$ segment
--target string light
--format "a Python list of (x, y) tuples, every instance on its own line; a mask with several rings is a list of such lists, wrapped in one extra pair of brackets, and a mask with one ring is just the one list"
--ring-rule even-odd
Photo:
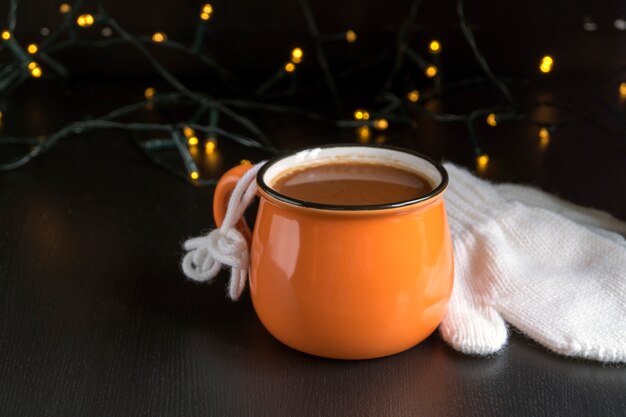
[(187, 138), (191, 137), (195, 135), (195, 132), (193, 128), (187, 126), (183, 128), (183, 133)]
[(542, 148), (546, 148), (549, 143), (550, 139), (550, 133), (548, 129), (544, 127), (541, 127), (539, 131), (540, 144)]
[(217, 147), (217, 139), (213, 138), (208, 138), (205, 143), (205, 150), (206, 154), (213, 154), (215, 151)]
[(542, 73), (548, 73), (552, 71), (552, 66), (553, 68), (554, 61), (552, 57), (548, 55), (547, 55), (543, 57), (542, 58), (540, 62), (539, 68)]
[(247, 166), (247, 165), (251, 165), (251, 161), (246, 159), (242, 159), (240, 162), (240, 165)]
[(206, 21), (207, 19), (208, 21), (210, 17), (213, 12), (213, 8), (212, 5), (207, 3), (203, 7), (200, 16), (201, 19)]
[(357, 120), (369, 120), (370, 116), (368, 112), (364, 110), (360, 109), (356, 109), (354, 113), (354, 119)]
[(291, 55), (291, 61), (296, 64), (300, 63), (302, 61), (303, 57), (303, 51), (301, 48), (297, 47), (293, 49)]
[(479, 171), (483, 171), (487, 166), (489, 162), (489, 156), (486, 154), (481, 154), (476, 157), (476, 159), (477, 167)]
[(33, 78), (37, 78), (41, 77), (43, 73), (40, 67), (35, 63), (31, 63), (31, 64), (35, 64), (31, 67), (30, 63), (29, 66), (30, 73)]
[(425, 75), (429, 78), (432, 78), (436, 76), (438, 71), (437, 67), (433, 65), (428, 65), (424, 71)]
[(94, 19), (93, 15), (89, 14), (83, 14), (79, 16), (78, 15), (76, 22), (79, 27), (83, 27), (84, 28), (92, 26), (94, 22)]
[(409, 101), (414, 103), (418, 101), (419, 99), (419, 91), (417, 90), (412, 90), (407, 94), (407, 98)]
[(429, 50), (432, 54), (436, 54), (440, 53), (441, 49), (441, 45), (439, 41), (435, 40), (432, 40), (429, 45)]
[[(163, 125), (163, 130), (173, 134), (174, 139), (157, 139), (170, 144), (165, 144), (164, 148), (170, 147), (174, 140), (185, 163), (186, 175), (195, 180), (200, 178), (199, 171), (194, 162), (188, 155), (197, 155), (200, 150), (198, 137), (202, 137), (189, 127), (171, 132), (171, 124)], [(345, 126), (355, 127), (359, 140), (370, 141), (375, 129), (385, 130), (390, 126), (387, 119), (379, 118), (369, 121), (370, 115), (367, 111), (358, 109), (354, 113), (354, 117), (357, 121), (346, 121)], [(27, 75), (27, 71), (35, 78), (42, 77), (42, 69), (37, 62), (31, 62), (24, 66), (24, 52), (16, 42), (9, 42), (7, 50), (13, 53), (16, 63), (21, 65), (20, 69)], [(99, 15), (83, 14), (76, 18), (75, 23), (79, 26), (85, 28), (94, 25), (96, 19), (106, 25), (110, 22), (107, 13), (103, 11)], [(318, 34), (314, 35), (315, 40), (320, 45), (322, 40), (344, 41), (351, 43), (356, 41), (358, 35), (352, 30), (347, 30), (331, 36), (326, 36)], [(432, 78), (437, 76), (439, 61), (437, 56), (431, 57), (434, 65), (418, 56), (414, 60), (427, 77)], [(0, 164), (0, 168), (13, 169), (28, 162), (48, 148), (36, 146), (32, 147), (40, 153), (27, 154), (14, 162), (7, 164)], [(303, 52), (301, 48), (294, 48), (291, 52), (291, 57), (284, 67), (285, 72), (293, 72), (303, 58)], [(379, 116), (384, 116), (394, 121), (411, 122), (408, 115), (401, 114), (389, 106), (374, 115)], [(68, 48), (72, 43), (67, 43), (63, 36), (53, 36), (47, 41), (51, 44), (45, 50), (55, 51)], [(127, 33), (118, 40), (135, 43), (140, 51), (148, 52), (143, 45), (143, 37)], [(244, 137), (237, 140), (246, 139), (257, 144), (270, 152), (277, 152), (276, 148), (265, 138), (263, 132), (257, 133), (263, 143), (258, 142), (254, 139)], [(213, 12), (213, 7), (207, 3), (194, 13), (196, 19), (209, 20)], [(542, 57), (538, 67), (540, 71), (546, 73), (552, 71), (554, 64), (554, 59), (547, 55)], [(489, 163), (489, 156), (481, 151), (475, 143), (476, 154), (476, 165), (483, 170)], [(197, 57), (204, 58), (200, 43), (189, 48), (183, 44), (172, 44)], [(145, 89), (144, 95), (149, 102), (146, 107), (153, 107), (161, 97), (155, 98), (156, 90), (151, 87)], [(507, 120), (507, 114), (500, 112), (498, 117), (493, 113), (487, 116), (487, 123), (491, 126), (495, 126), (500, 122)], [(118, 122), (131, 130), (140, 130), (150, 125), (143, 122)], [(207, 138), (204, 142), (204, 150), (208, 154), (215, 151), (217, 144), (216, 138)], [(542, 145), (549, 143), (551, 128), (540, 128), (538, 134)], [(442, 47), (440, 42), (434, 39), (429, 42), (428, 46), (430, 53), (434, 55), (441, 53)], [(162, 73), (167, 80), (172, 78), (166, 69), (156, 59), (151, 63), (154, 68)], [(403, 60), (397, 60), (396, 68), (391, 72), (389, 86), (393, 85), (394, 78), (400, 72)], [(417, 89), (407, 93), (406, 98), (413, 103), (420, 101), (420, 94)], [(151, 37), (153, 42), (163, 42), (168, 39), (164, 32), (156, 32)], [(196, 38), (203, 39), (205, 23), (200, 21), (196, 26)], [(68, 3), (62, 3), (59, 7), (59, 13), (66, 14), (72, 12), (72, 6)], [(213, 106), (211, 111), (219, 111), (220, 100), (207, 99), (207, 105)], [(30, 44), (25, 48), (28, 53), (33, 55), (39, 52), (37, 44)], [(119, 114), (131, 115), (134, 110), (129, 105), (118, 109)], [(10, 40), (14, 34), (5, 29), (0, 34), (1, 39)], [(81, 126), (88, 128), (100, 128), (91, 121), (79, 122)], [(621, 97), (626, 97), (626, 82), (622, 82), (618, 90)], [(261, 108), (274, 112), (270, 105), (260, 100), (256, 103)], [(333, 79), (327, 66), (320, 64), (328, 72), (327, 83), (333, 88)], [(107, 37), (112, 35), (112, 28), (104, 28), (101, 32), (102, 36)], [(252, 122), (243, 123), (243, 118), (236, 112), (234, 120), (246, 126)], [(294, 95), (299, 91), (295, 83), (296, 79), (292, 77), (293, 82), (290, 95)], [(376, 143), (385, 141), (384, 134), (376, 133)], [(40, 35), (45, 36), (50, 35), (50, 29), (41, 27)], [(183, 96), (187, 95), (183, 85), (174, 89)], [(118, 39), (101, 40), (98, 42), (105, 46)], [(397, 49), (402, 52), (404, 47), (408, 47), (408, 42), (403, 39), (401, 47)], [(305, 8), (304, 12), (310, 20), (314, 20), (314, 16)], [(279, 69), (275, 78), (280, 79), (286, 75)], [(210, 127), (200, 129), (203, 135), (212, 131)], [(471, 36), (471, 31), (461, 15), (461, 24), (467, 26), (467, 31)], [(61, 33), (67, 28), (62, 24), (58, 32), (54, 31), (54, 35)], [(208, 64), (216, 69), (223, 69), (219, 63)], [(250, 165), (251, 161), (243, 159), (240, 163), (244, 165)], [(70, 24), (74, 18), (74, 13), (67, 16)], [(178, 103), (179, 95), (174, 95), (172, 101)], [(200, 184), (209, 184), (214, 182), (200, 180)], [(384, 91), (389, 91), (391, 87), (384, 87)], [(185, 146), (186, 140), (192, 148)], [(320, 56), (324, 55), (320, 46)], [(302, 0), (305, 5), (309, 0)], [(192, 123), (187, 120), (181, 123)], [(223, 139), (220, 133), (219, 140)], [(193, 92), (194, 98), (197, 93)], [(204, 107), (202, 111), (207, 112)]]
[(159, 43), (163, 42), (167, 40), (167, 37), (165, 33), (161, 32), (155, 32), (152, 36), (152, 41)]
[(154, 97), (156, 93), (156, 92), (155, 88), (151, 87), (145, 88), (144, 95), (147, 100), (152, 100)]
[(357, 132), (360, 144), (361, 143), (367, 143), (369, 140), (371, 136), (371, 131), (369, 127), (369, 126), (364, 125), (357, 128)]
[(379, 130), (384, 130), (388, 128), (389, 124), (387, 120), (383, 118), (379, 119), (376, 119), (374, 122), (374, 127)]

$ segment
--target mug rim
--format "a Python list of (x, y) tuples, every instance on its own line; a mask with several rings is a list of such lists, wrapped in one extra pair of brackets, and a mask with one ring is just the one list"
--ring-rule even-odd
[[(284, 203), (299, 207), (322, 210), (335, 211), (368, 211), (392, 209), (409, 206), (429, 200), (439, 195), (446, 189), (448, 182), (448, 174), (442, 164), (423, 154), (409, 149), (385, 145), (363, 144), (347, 143), (349, 144), (331, 144), (302, 148), (273, 158), (263, 165), (258, 172), (256, 178), (256, 182), (260, 189), (268, 195)], [(441, 180), (437, 186), (431, 191), (418, 197), (413, 199), (390, 203), (369, 205), (339, 205), (313, 202), (294, 198), (288, 196), (280, 193), (268, 185), (264, 180), (264, 176), (267, 170), (273, 165), (282, 160), (293, 156), (303, 151), (317, 149), (342, 148), (347, 148), (350, 147), (370, 148), (379, 149), (385, 149), (413, 155), (426, 161), (436, 168), (441, 176)]]

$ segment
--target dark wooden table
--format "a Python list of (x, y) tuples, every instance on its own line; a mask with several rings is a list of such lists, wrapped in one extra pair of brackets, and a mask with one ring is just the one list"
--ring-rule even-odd
[[(392, 357), (365, 361), (328, 360), (303, 354), (282, 345), (265, 331), (256, 316), (247, 293), (237, 304), (225, 299), (225, 274), (213, 285), (198, 285), (184, 279), (180, 269), (181, 241), (211, 227), (212, 190), (193, 187), (148, 163), (122, 132), (106, 131), (70, 138), (43, 157), (18, 170), (0, 175), (0, 416), (400, 416), (517, 416), (626, 415), (626, 368), (559, 357), (514, 331), (505, 353), (491, 358), (468, 357), (451, 350), (436, 333), (417, 347)], [(520, 122), (479, 129), (492, 159), (486, 177), (532, 183), (582, 204), (590, 204), (626, 218), (626, 142), (623, 126), (607, 111), (589, 104), (594, 89), (573, 80), (522, 91), (528, 100), (549, 96), (589, 110), (593, 117), (615, 131), (606, 131), (579, 118), (554, 134), (547, 149), (540, 149), (536, 129)], [(87, 88), (69, 97), (41, 87), (18, 94), (13, 110), (5, 115), (5, 130), (13, 134), (32, 133), (55, 127), (88, 111), (99, 113), (145, 88), (142, 84), (109, 83)], [(417, 129), (391, 129), (384, 140), (467, 165), (474, 160), (464, 127), (440, 124), (419, 116)], [(282, 148), (290, 149), (308, 144), (355, 141), (355, 133), (293, 118), (267, 120), (264, 125)], [(220, 142), (220, 156), (206, 170), (217, 174), (243, 158), (258, 160), (262, 155)], [(478, 91), (470, 91), (435, 107), (452, 110), (490, 98)]]

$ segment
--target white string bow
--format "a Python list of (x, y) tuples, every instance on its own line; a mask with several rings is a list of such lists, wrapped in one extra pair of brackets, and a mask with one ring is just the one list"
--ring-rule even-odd
[(231, 267), (231, 274), (228, 295), (233, 300), (237, 300), (241, 295), (245, 287), (249, 269), (249, 250), (247, 240), (236, 227), (237, 223), (242, 219), (245, 211), (255, 197), (257, 188), (256, 181), (256, 175), (265, 162), (264, 161), (255, 165), (244, 174), (234, 188), (229, 200), (225, 217), (221, 226), (211, 231), (206, 235), (188, 239), (183, 246), (187, 252), (182, 261), (182, 268), (185, 275), (190, 279), (200, 282), (210, 282), (217, 276), (223, 266)]

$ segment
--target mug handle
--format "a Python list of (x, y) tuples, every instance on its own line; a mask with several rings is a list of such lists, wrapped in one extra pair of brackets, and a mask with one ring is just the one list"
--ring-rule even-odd
[[(225, 172), (218, 182), (215, 189), (213, 201), (213, 216), (217, 227), (221, 226), (225, 217), (229, 200), (232, 193), (237, 183), (246, 172), (255, 165), (250, 164), (246, 165), (238, 165)], [(237, 224), (237, 229), (240, 231), (247, 241), (249, 246), (251, 243), (251, 230), (243, 217)]]

